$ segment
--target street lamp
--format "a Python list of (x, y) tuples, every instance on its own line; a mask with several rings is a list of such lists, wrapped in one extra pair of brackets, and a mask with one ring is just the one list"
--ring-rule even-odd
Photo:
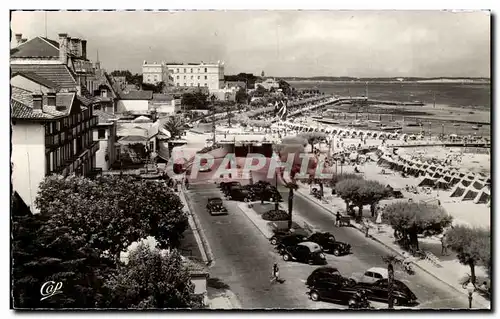
[(470, 280), (466, 288), (468, 292), (469, 308), (470, 309), (472, 308), (473, 292), (475, 291), (475, 287), (473, 283)]

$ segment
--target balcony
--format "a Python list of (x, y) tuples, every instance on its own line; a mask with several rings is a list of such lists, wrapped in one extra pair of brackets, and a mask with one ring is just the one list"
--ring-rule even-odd
[(95, 141), (91, 144), (90, 148), (90, 152), (92, 155), (96, 153), (99, 149), (99, 141)]

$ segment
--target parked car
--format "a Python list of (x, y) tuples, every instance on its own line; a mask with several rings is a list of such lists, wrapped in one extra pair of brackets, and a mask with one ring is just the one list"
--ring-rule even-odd
[(312, 264), (326, 264), (326, 257), (321, 248), (318, 244), (311, 242), (303, 242), (293, 246), (288, 246), (281, 250), (280, 253), (282, 256), (284, 261), (295, 261)]
[(315, 286), (316, 283), (320, 281), (326, 281), (330, 282), (343, 283), (345, 279), (340, 273), (337, 268), (329, 266), (324, 266), (316, 269), (309, 275), (306, 281), (306, 286), (310, 287)]
[(227, 195), (228, 199), (239, 201), (244, 201), (249, 198), (248, 197), (249, 193), (248, 190), (247, 190), (240, 186), (231, 186), (227, 192)]
[(335, 237), (331, 233), (325, 232), (324, 233), (316, 232), (311, 235), (307, 240), (314, 242), (318, 244), (322, 247), (324, 251), (332, 253), (336, 256), (345, 255), (349, 254), (351, 251), (351, 245), (343, 242), (336, 241)]
[(221, 198), (209, 198), (206, 207), (208, 212), (212, 215), (220, 215), (227, 214), (228, 212), (226, 208), (224, 207), (223, 202)]
[(307, 241), (307, 237), (302, 234), (298, 233), (292, 233), (294, 234), (287, 235), (281, 238), (280, 239), (276, 246), (276, 250), (280, 251), (289, 246), (297, 245), (299, 243)]
[[(388, 294), (389, 288), (388, 283), (388, 279), (381, 279), (371, 284), (365, 283), (359, 283), (354, 286), (355, 287), (366, 289), (367, 293), (368, 299), (377, 301), (388, 302)], [(398, 280), (393, 280), (393, 295), (394, 305), (415, 305), (417, 302), (417, 298), (415, 295), (405, 284)]]
[(229, 191), (230, 188), (238, 186), (241, 187), (241, 183), (240, 182), (232, 181), (230, 182), (221, 182), (219, 185), (220, 189), (226, 196)]
[(349, 301), (353, 299), (355, 294), (361, 289), (350, 286), (338, 286), (334, 283), (332, 283), (325, 281), (311, 288), (308, 294), (311, 300), (316, 301), (324, 300), (347, 305)]
[(373, 267), (363, 272), (365, 273), (355, 273), (349, 278), (353, 281), (357, 283), (368, 284), (372, 284), (379, 280), (384, 279), (388, 279), (388, 270), (385, 268), (377, 267)]
[(273, 245), (278, 245), (281, 241), (284, 238), (290, 235), (300, 235), (306, 238), (308, 237), (308, 233), (304, 231), (296, 230), (292, 232), (288, 231), (279, 231), (275, 232), (273, 236), (270, 239), (270, 243)]

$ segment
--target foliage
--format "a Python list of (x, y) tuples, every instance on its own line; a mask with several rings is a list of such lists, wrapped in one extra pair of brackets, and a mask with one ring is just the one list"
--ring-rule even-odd
[(301, 137), (302, 137), (308, 141), (309, 145), (311, 145), (311, 152), (313, 152), (314, 148), (314, 144), (326, 140), (327, 136), (328, 135), (322, 132), (308, 132), (306, 133), (302, 133), (298, 135)]
[(354, 205), (359, 207), (359, 216), (362, 216), (362, 207), (365, 205), (371, 205), (372, 214), (374, 214), (374, 208), (376, 203), (390, 195), (389, 190), (382, 184), (376, 181), (356, 178), (352, 178), (350, 179), (343, 179), (335, 185), (335, 191), (346, 203), (348, 207), (351, 203)]
[(273, 209), (269, 211), (262, 214), (262, 219), (269, 221), (277, 221), (288, 220), (289, 218), (289, 216), (287, 212), (283, 210), (277, 210)]
[(129, 308), (152, 309), (175, 308), (200, 308), (202, 305), (202, 297), (194, 295), (194, 285), (190, 280), (190, 276), (178, 252), (174, 250), (166, 254), (162, 254), (159, 249), (152, 249), (141, 242), (135, 250), (131, 251), (128, 257), (128, 263), (120, 266), (115, 274), (105, 282), (109, 292), (109, 302), (107, 306), (113, 308)]
[(248, 101), (249, 95), (247, 94), (245, 89), (240, 89), (236, 92), (235, 97), (235, 99), (237, 103), (246, 104)]
[(164, 124), (164, 129), (168, 131), (173, 139), (178, 138), (182, 136), (184, 132), (186, 127), (186, 123), (183, 117), (179, 116), (175, 115), (177, 116), (171, 116)]
[(224, 76), (224, 80), (227, 81), (239, 81), (244, 82), (249, 86), (246, 88), (250, 89), (253, 88), (255, 83), (258, 78), (258, 77), (250, 73), (240, 73), (236, 75), (228, 75)]
[(125, 76), (127, 83), (134, 84), (139, 87), (142, 85), (143, 81), (143, 76), (139, 74), (133, 74), (128, 70), (115, 70), (111, 72), (111, 76)]
[(109, 259), (116, 259), (121, 251), (135, 241), (148, 236), (154, 237), (162, 248), (177, 246), (187, 226), (187, 215), (182, 211), (183, 206), (178, 196), (161, 183), (144, 180), (136, 180), (131, 177), (102, 176), (92, 180), (74, 176), (63, 178), (59, 176), (48, 176), (41, 184), (36, 203), (42, 214), (49, 217), (50, 232), (65, 226), (70, 237), (82, 239), (85, 245), (102, 253), (109, 253)]
[(351, 173), (348, 173), (344, 174), (334, 174), (328, 184), (331, 187), (335, 187), (336, 184), (341, 181), (347, 179), (363, 179), (363, 176), (358, 174)]
[(420, 203), (401, 201), (386, 206), (383, 215), (383, 220), (388, 222), (395, 230), (401, 232), (403, 236), (403, 238), (408, 240), (409, 244), (418, 249), (418, 242), (417, 235), (421, 234), (425, 236), (442, 233), (443, 229), (451, 225), (452, 221), (452, 217), (441, 206), (424, 203)]
[(258, 97), (264, 97), (269, 91), (262, 86), (263, 85), (257, 84), (256, 83), (256, 87), (254, 93), (253, 91), (253, 96)]
[(182, 105), (188, 106), (193, 109), (207, 109), (209, 105), (208, 98), (208, 94), (203, 93), (201, 90), (193, 93), (185, 93), (182, 95), (181, 102)]
[[(98, 252), (87, 245), (83, 237), (72, 233), (69, 227), (54, 227), (54, 223), (48, 216), (41, 214), (34, 215), (27, 211), (22, 211), (19, 206), (13, 203), (12, 210), (12, 289), (13, 305), (16, 309), (25, 308), (93, 308), (98, 306), (103, 296), (102, 291), (103, 274), (111, 265), (99, 259)], [(47, 281), (63, 282), (62, 293), (40, 301), (40, 289)]]
[(491, 261), (490, 230), (483, 228), (474, 228), (461, 225), (457, 225), (446, 232), (446, 243), (451, 249), (457, 253), (457, 257), (461, 264), (470, 266), (473, 282), (475, 282), (475, 266), (478, 264), (483, 263), (488, 270), (491, 266)]

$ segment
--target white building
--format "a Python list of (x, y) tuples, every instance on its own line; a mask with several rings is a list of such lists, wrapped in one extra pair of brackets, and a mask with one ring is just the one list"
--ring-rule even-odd
[(173, 85), (179, 87), (208, 87), (209, 91), (221, 89), (224, 85), (224, 63), (219, 61), (216, 63), (204, 63), (202, 62), (198, 64), (193, 63), (181, 64), (167, 64), (168, 70), (173, 82)]
[(129, 112), (133, 114), (149, 114), (150, 109), (149, 106), (150, 101), (153, 99), (153, 91), (131, 91), (127, 93), (123, 93), (119, 94), (119, 99), (117, 103), (117, 113), (122, 113)]
[(100, 111), (94, 111), (94, 115), (97, 115), (99, 120), (96, 128), (93, 133), (93, 140), (99, 142), (99, 149), (96, 153), (96, 167), (100, 168), (104, 171), (108, 171), (112, 165), (119, 157), (120, 147), (117, 143), (117, 126), (116, 122), (117, 120), (114, 115)]
[(167, 66), (164, 62), (158, 63), (155, 62), (151, 63), (144, 61), (142, 67), (143, 83), (152, 84), (156, 84), (160, 82), (164, 82), (167, 86), (171, 82), (169, 78), (169, 74)]
[(279, 82), (274, 79), (270, 78), (269, 78), (264, 81), (259, 83), (254, 84), (257, 86), (261, 86), (265, 88), (267, 90), (271, 90), (271, 88), (278, 89), (279, 87)]

